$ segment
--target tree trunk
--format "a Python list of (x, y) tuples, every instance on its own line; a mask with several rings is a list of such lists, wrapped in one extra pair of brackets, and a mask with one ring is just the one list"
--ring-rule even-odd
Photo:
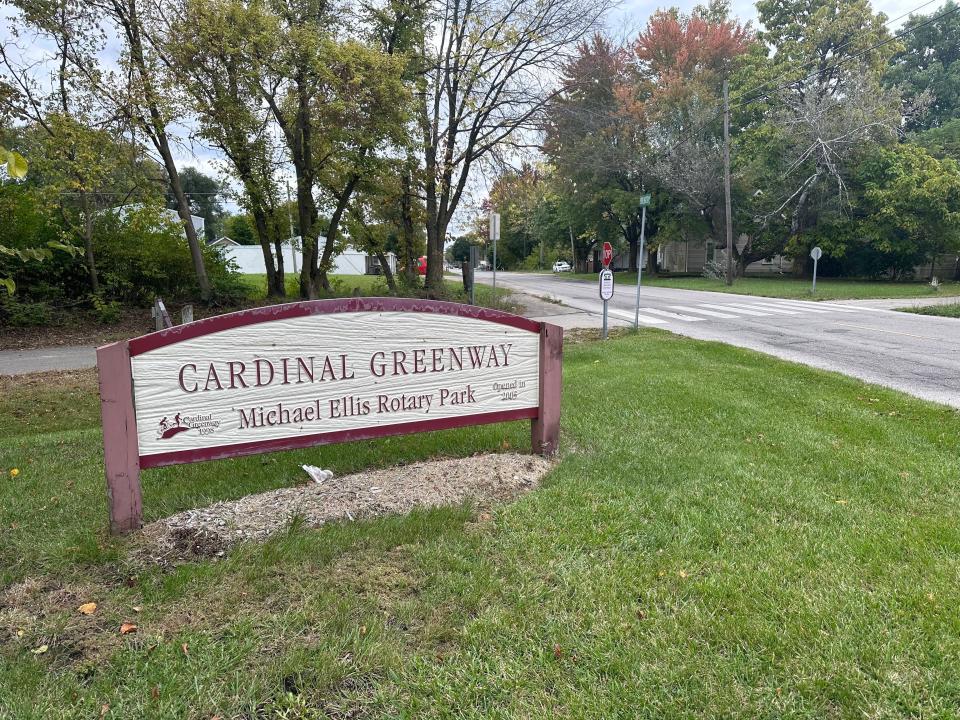
[(93, 219), (89, 204), (89, 198), (87, 192), (81, 192), (81, 204), (83, 215), (83, 235), (87, 265), (91, 286), (91, 290), (94, 295), (99, 294), (99, 283), (95, 260), (93, 244)]
[(297, 205), (299, 226), (301, 230), (302, 264), (300, 271), (300, 298), (312, 300), (316, 298), (316, 289), (314, 285), (311, 270), (316, 264), (318, 240), (317, 223), (319, 214), (314, 201), (310, 184), (304, 173), (297, 169)]
[(400, 249), (401, 260), (404, 264), (404, 275), (407, 286), (411, 288), (416, 287), (418, 283), (418, 256), (415, 250), (415, 232), (413, 216), (413, 205), (412, 174), (409, 168), (403, 173), (402, 182), (401, 213), (402, 223)]
[(312, 277), (315, 287), (318, 283), (327, 293), (332, 291), (328, 276), (328, 271), (332, 264), (333, 251), (339, 230), (339, 226), (342, 216), (348, 205), (354, 190), (359, 180), (359, 175), (354, 175), (347, 184), (337, 199), (337, 205), (331, 217), (327, 232), (322, 256), (312, 269)]
[(268, 297), (276, 297), (276, 272), (273, 254), (271, 248), (272, 244), (265, 215), (262, 209), (256, 201), (254, 200), (252, 210), (255, 228), (262, 251), (267, 278), (266, 288)]
[[(279, 237), (274, 239), (274, 246), (276, 253), (276, 260), (277, 266), (274, 278), (274, 285), (273, 292), (276, 297), (281, 298), (286, 297), (285, 280), (285, 263), (283, 255), (283, 242)], [(294, 251), (291, 244), (292, 253)]]
[(647, 245), (647, 265), (645, 273), (648, 277), (655, 277), (658, 275), (657, 260), (657, 252), (655, 248), (651, 248)]
[(377, 258), (383, 271), (384, 276), (388, 286), (389, 292), (394, 296), (398, 295), (398, 291), (394, 275), (389, 265), (388, 259), (382, 250), (378, 250), (374, 251)]
[(136, 69), (143, 87), (143, 95), (149, 116), (149, 122), (143, 123), (155, 147), (160, 155), (176, 201), (178, 213), (184, 226), (202, 300), (208, 303), (211, 298), (211, 290), (203, 259), (202, 251), (191, 217), (190, 207), (182, 188), (177, 168), (170, 149), (165, 120), (161, 114), (154, 86), (154, 78), (145, 58), (141, 34), (142, 28), (137, 10), (136, 0), (128, 0), (125, 7), (115, 0), (114, 5), (118, 18), (123, 25), (128, 42), (130, 59)]
[(201, 300), (206, 303), (210, 302), (212, 295), (210, 284), (205, 268), (202, 251), (192, 218), (188, 201), (183, 191), (178, 172), (167, 142), (165, 131), (160, 139), (162, 148), (160, 149), (168, 174), (173, 192), (177, 202), (177, 210), (183, 224), (200, 291)]
[(629, 270), (632, 272), (638, 272), (639, 230), (635, 222), (631, 222), (624, 230), (624, 237), (628, 243), (629, 248), (628, 252), (629, 258)]

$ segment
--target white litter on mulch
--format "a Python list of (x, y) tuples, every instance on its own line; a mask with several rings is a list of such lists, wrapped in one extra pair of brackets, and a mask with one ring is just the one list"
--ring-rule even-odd
[(164, 564), (197, 558), (223, 555), (228, 548), (241, 541), (262, 540), (290, 526), (291, 521), (298, 517), (306, 526), (315, 527), (331, 521), (356, 520), (391, 514), (404, 514), (414, 509), (469, 504), (477, 505), (511, 499), (536, 487), (551, 465), (540, 456), (508, 453), (432, 461), (315, 481), (303, 486), (281, 489), (217, 503), (209, 507), (185, 511), (145, 526), (136, 539), (137, 553), (144, 560)]

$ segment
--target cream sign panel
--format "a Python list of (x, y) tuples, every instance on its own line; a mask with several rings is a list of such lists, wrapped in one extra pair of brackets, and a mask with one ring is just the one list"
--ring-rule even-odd
[(519, 328), (463, 316), (412, 312), (363, 311), (284, 318), (230, 328), (149, 350), (130, 358), (140, 457), (366, 428), (532, 408), (539, 403), (539, 335)]

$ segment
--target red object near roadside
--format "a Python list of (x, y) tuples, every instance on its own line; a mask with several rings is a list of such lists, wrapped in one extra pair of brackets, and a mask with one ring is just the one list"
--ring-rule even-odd
[(427, 272), (427, 260), (426, 256), (421, 256), (418, 260), (418, 275), (425, 276)]
[(611, 243), (607, 242), (604, 242), (602, 248), (602, 263), (605, 268), (608, 268), (613, 258), (613, 249)]

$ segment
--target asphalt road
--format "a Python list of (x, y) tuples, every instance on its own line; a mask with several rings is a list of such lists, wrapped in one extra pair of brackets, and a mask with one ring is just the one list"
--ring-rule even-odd
[[(783, 300), (740, 295), (651, 287), (641, 288), (640, 325), (657, 327), (694, 338), (721, 341), (824, 369), (836, 371), (927, 399), (960, 408), (960, 320), (898, 312), (877, 306), (898, 304), (869, 301), (820, 302)], [(497, 273), (497, 285), (562, 302), (565, 308), (544, 303), (544, 307), (557, 307), (558, 319), (571, 309), (590, 313), (595, 321), (602, 309), (596, 282), (579, 281), (543, 274)], [(609, 309), (611, 326), (633, 325), (636, 286), (618, 283)], [(490, 283), (490, 273), (477, 274), (477, 281)], [(912, 304), (908, 299), (899, 304)]]
[(68, 370), (92, 367), (96, 365), (96, 349), (92, 346), (61, 346), (32, 350), (10, 350), (0, 351), (0, 375), (10, 375), (57, 370)]

